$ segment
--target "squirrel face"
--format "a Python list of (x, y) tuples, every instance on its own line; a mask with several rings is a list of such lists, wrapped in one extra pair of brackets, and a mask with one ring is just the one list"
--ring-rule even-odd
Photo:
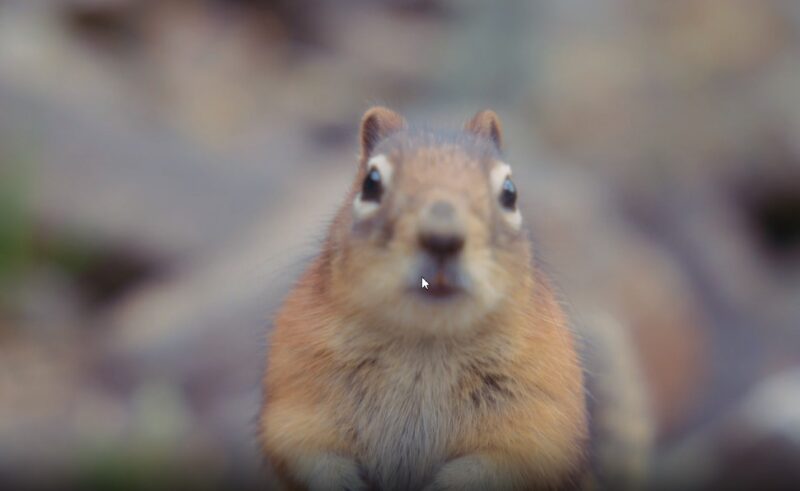
[[(531, 282), (529, 245), (517, 205), (517, 190), (512, 180), (510, 167), (500, 157), (500, 122), (492, 111), (479, 112), (460, 132), (409, 131), (402, 117), (387, 109), (373, 108), (365, 114), (361, 127), (362, 153), (359, 171), (346, 203), (340, 212), (331, 237), (331, 287), (353, 314), (377, 329), (384, 328), (403, 335), (452, 335), (468, 331), (498, 309), (503, 308), (503, 299)], [(426, 290), (421, 287), (422, 277), (430, 284)]]

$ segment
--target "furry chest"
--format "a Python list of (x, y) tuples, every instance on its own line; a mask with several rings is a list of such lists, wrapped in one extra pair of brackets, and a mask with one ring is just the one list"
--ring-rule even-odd
[(382, 490), (418, 489), (428, 482), (436, 471), (445, 461), (454, 431), (456, 405), (453, 404), (453, 372), (442, 359), (434, 363), (420, 363), (412, 368), (408, 366), (401, 368), (375, 364), (370, 372), (359, 380), (351, 381), (350, 389), (351, 399), (350, 411), (341, 415), (348, 421), (345, 426), (351, 428), (360, 461), (371, 483)]

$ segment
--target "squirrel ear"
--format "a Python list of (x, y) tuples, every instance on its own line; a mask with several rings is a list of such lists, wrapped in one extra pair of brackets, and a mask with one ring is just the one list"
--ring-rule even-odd
[(374, 148), (379, 142), (391, 134), (401, 130), (406, 126), (406, 121), (401, 115), (387, 108), (379, 106), (375, 106), (366, 111), (361, 121), (360, 131), (361, 153), (361, 161), (364, 162), (368, 159)]
[(491, 110), (484, 110), (477, 113), (465, 126), (465, 130), (477, 136), (488, 139), (493, 142), (496, 148), (500, 150), (502, 146), (502, 128), (499, 118), (495, 112)]

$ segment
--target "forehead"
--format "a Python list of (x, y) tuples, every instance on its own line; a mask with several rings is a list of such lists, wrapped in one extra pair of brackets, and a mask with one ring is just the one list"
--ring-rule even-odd
[(423, 184), (429, 181), (431, 176), (436, 176), (438, 180), (452, 183), (467, 182), (479, 176), (487, 176), (499, 161), (500, 156), (493, 144), (467, 133), (430, 131), (410, 132), (405, 131), (394, 135), (379, 144), (374, 153), (384, 155), (393, 168), (398, 179), (410, 184)]

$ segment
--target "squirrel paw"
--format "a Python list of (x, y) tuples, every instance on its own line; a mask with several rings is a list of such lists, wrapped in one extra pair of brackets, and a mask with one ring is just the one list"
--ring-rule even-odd
[(358, 464), (353, 460), (341, 456), (329, 454), (325, 454), (314, 459), (314, 463), (310, 466), (307, 478), (308, 487), (309, 491), (367, 491), (369, 488), (360, 475), (360, 469)]

